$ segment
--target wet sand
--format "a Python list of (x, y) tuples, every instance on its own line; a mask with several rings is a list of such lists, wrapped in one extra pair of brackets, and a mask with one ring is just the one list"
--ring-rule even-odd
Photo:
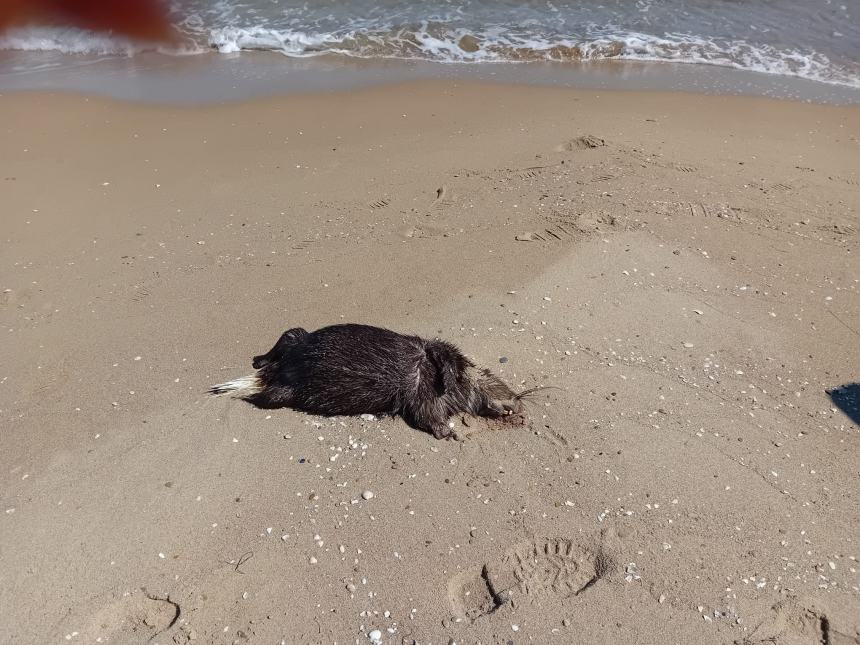
[[(151, 107), (54, 93), (0, 96), (0, 175), (4, 220), (0, 258), (0, 422), (3, 428), (0, 455), (0, 642), (369, 643), (375, 629), (384, 643), (860, 643), (857, 391), (835, 389), (860, 381), (858, 109), (751, 98), (648, 92), (606, 92), (435, 81), (206, 107)], [(348, 321), (446, 338), (517, 386), (553, 385), (531, 404), (529, 425), (498, 430), (474, 418), (455, 421), (460, 442), (439, 442), (396, 419), (320, 418), (204, 396), (207, 386), (249, 373), (251, 356), (267, 350), (283, 330)]]
[(240, 55), (209, 54), (188, 56), (172, 56), (149, 52), (131, 56), (66, 55), (58, 52), (0, 51), (0, 94), (24, 91), (38, 91), (71, 93), (139, 103), (170, 105), (201, 105), (322, 92), (346, 92), (371, 87), (420, 81), (459, 83), (490, 82), (532, 87), (552, 87), (604, 92), (608, 90), (676, 91), (717, 95), (749, 95), (823, 104), (860, 105), (860, 87), (818, 82), (797, 77), (748, 71), (712, 65), (622, 60), (590, 60), (585, 62), (481, 63), (446, 63), (416, 60), (380, 59), (357, 59), (335, 55), (293, 59), (276, 52), (244, 52)]

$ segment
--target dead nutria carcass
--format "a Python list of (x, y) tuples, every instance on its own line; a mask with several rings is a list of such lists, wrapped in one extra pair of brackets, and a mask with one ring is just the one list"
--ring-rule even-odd
[(404, 335), (382, 328), (356, 324), (343, 324), (326, 327), (310, 333), (300, 327), (286, 331), (270, 351), (253, 359), (254, 374), (212, 387), (208, 392), (213, 395), (232, 395), (264, 408), (288, 407), (305, 412), (327, 416), (370, 414), (398, 414), (412, 427), (432, 433), (435, 438), (448, 438), (453, 433), (448, 423), (451, 417), (460, 414), (497, 418), (522, 414), (522, 399), (536, 390), (517, 393), (488, 370), (478, 368), (451, 343)]

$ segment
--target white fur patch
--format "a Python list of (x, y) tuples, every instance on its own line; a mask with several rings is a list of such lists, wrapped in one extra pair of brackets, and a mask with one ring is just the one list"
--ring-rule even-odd
[(214, 396), (223, 396), (227, 395), (240, 396), (247, 396), (258, 393), (264, 388), (257, 374), (253, 374), (242, 377), (220, 384), (212, 386), (209, 390), (209, 393)]

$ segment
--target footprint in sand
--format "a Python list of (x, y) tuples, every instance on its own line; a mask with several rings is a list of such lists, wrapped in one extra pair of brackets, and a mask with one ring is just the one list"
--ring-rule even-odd
[(455, 206), (457, 199), (457, 197), (452, 189), (447, 185), (443, 184), (435, 190), (435, 196), (432, 201), (431, 208), (434, 213), (440, 213)]
[(696, 218), (702, 217), (707, 218), (715, 217), (721, 219), (731, 220), (739, 222), (743, 221), (742, 214), (745, 210), (723, 203), (676, 202), (654, 202), (653, 204), (656, 212), (660, 215), (668, 217), (685, 216)]
[[(80, 632), (79, 638), (84, 642), (149, 643), (154, 638), (172, 628), (177, 624), (181, 613), (180, 606), (169, 598), (159, 598), (141, 590), (115, 600), (94, 611), (79, 628), (75, 626), (73, 621), (68, 621), (68, 629), (75, 629)], [(184, 630), (180, 630), (172, 641), (176, 643), (183, 643), (187, 641)]]
[(387, 207), (390, 203), (390, 199), (386, 198), (381, 198), (370, 203), (369, 206), (373, 210)]
[(570, 152), (595, 148), (605, 146), (606, 144), (604, 139), (588, 134), (589, 135), (584, 135), (565, 142), (559, 146), (558, 151), (563, 151)]
[(573, 241), (597, 234), (604, 235), (624, 227), (614, 215), (603, 213), (587, 213), (570, 216), (546, 218), (562, 221), (549, 222), (547, 227), (534, 231), (523, 232), (515, 236), (515, 241), (526, 242), (533, 242), (552, 243), (568, 241)]
[(305, 250), (314, 245), (318, 242), (318, 240), (310, 239), (306, 239), (293, 243), (291, 247), (289, 247), (293, 250)]
[(603, 173), (601, 174), (595, 175), (592, 179), (593, 182), (603, 182), (612, 181), (618, 178), (618, 175), (607, 173)]
[(28, 396), (37, 399), (46, 399), (55, 397), (68, 383), (70, 378), (65, 359), (59, 361), (56, 365), (46, 365), (44, 369), (38, 370), (36, 378), (29, 382), (25, 381), (24, 389)]
[(150, 295), (150, 291), (146, 288), (142, 286), (138, 285), (134, 285), (133, 288), (134, 290), (131, 299), (134, 302), (141, 302)]
[(431, 224), (423, 224), (408, 226), (399, 231), (399, 236), (403, 239), (414, 239), (431, 238), (443, 236), (449, 233), (449, 229), (443, 226), (439, 226)]
[(518, 172), (518, 177), (523, 180), (538, 178), (544, 168), (540, 167), (530, 167), (522, 170)]
[(828, 180), (840, 182), (846, 184), (850, 186), (860, 186), (860, 179), (838, 176), (828, 176)]
[(573, 240), (575, 237), (572, 227), (560, 224), (557, 224), (540, 230), (522, 233), (515, 236), (515, 241), (536, 242), (556, 242), (568, 240)]
[(769, 190), (779, 191), (783, 192), (787, 192), (791, 191), (795, 188), (791, 183), (781, 182), (777, 182), (769, 185)]
[(549, 597), (564, 598), (581, 594), (609, 573), (614, 567), (614, 560), (604, 543), (590, 544), (563, 538), (540, 538), (521, 543), (506, 552), (499, 558), (484, 564), (480, 571), (465, 572), (449, 580), (448, 597), (455, 617), (473, 621), (496, 610), (515, 595), (530, 602), (539, 602)]
[[(834, 620), (819, 602), (810, 599), (800, 600), (792, 599), (779, 602), (771, 607), (769, 616), (754, 628), (750, 634), (744, 638), (735, 641), (735, 645), (856, 645), (860, 644), (860, 622), (856, 619), (847, 621)], [(847, 611), (852, 615), (857, 611), (856, 603), (851, 603), (855, 605)]]
[(683, 164), (673, 164), (672, 168), (680, 172), (688, 173), (692, 173), (697, 172), (697, 168), (695, 166)]

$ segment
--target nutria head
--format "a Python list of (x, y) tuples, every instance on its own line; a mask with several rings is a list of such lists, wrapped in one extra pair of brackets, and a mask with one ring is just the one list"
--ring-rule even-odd
[[(478, 411), (493, 408), (495, 404), (501, 406), (505, 415), (520, 414), (524, 411), (522, 396), (513, 391), (507, 384), (489, 370), (472, 366), (467, 373), (467, 377), (472, 387), (477, 405), (472, 407)], [(482, 416), (479, 412), (472, 412), (477, 415)]]

